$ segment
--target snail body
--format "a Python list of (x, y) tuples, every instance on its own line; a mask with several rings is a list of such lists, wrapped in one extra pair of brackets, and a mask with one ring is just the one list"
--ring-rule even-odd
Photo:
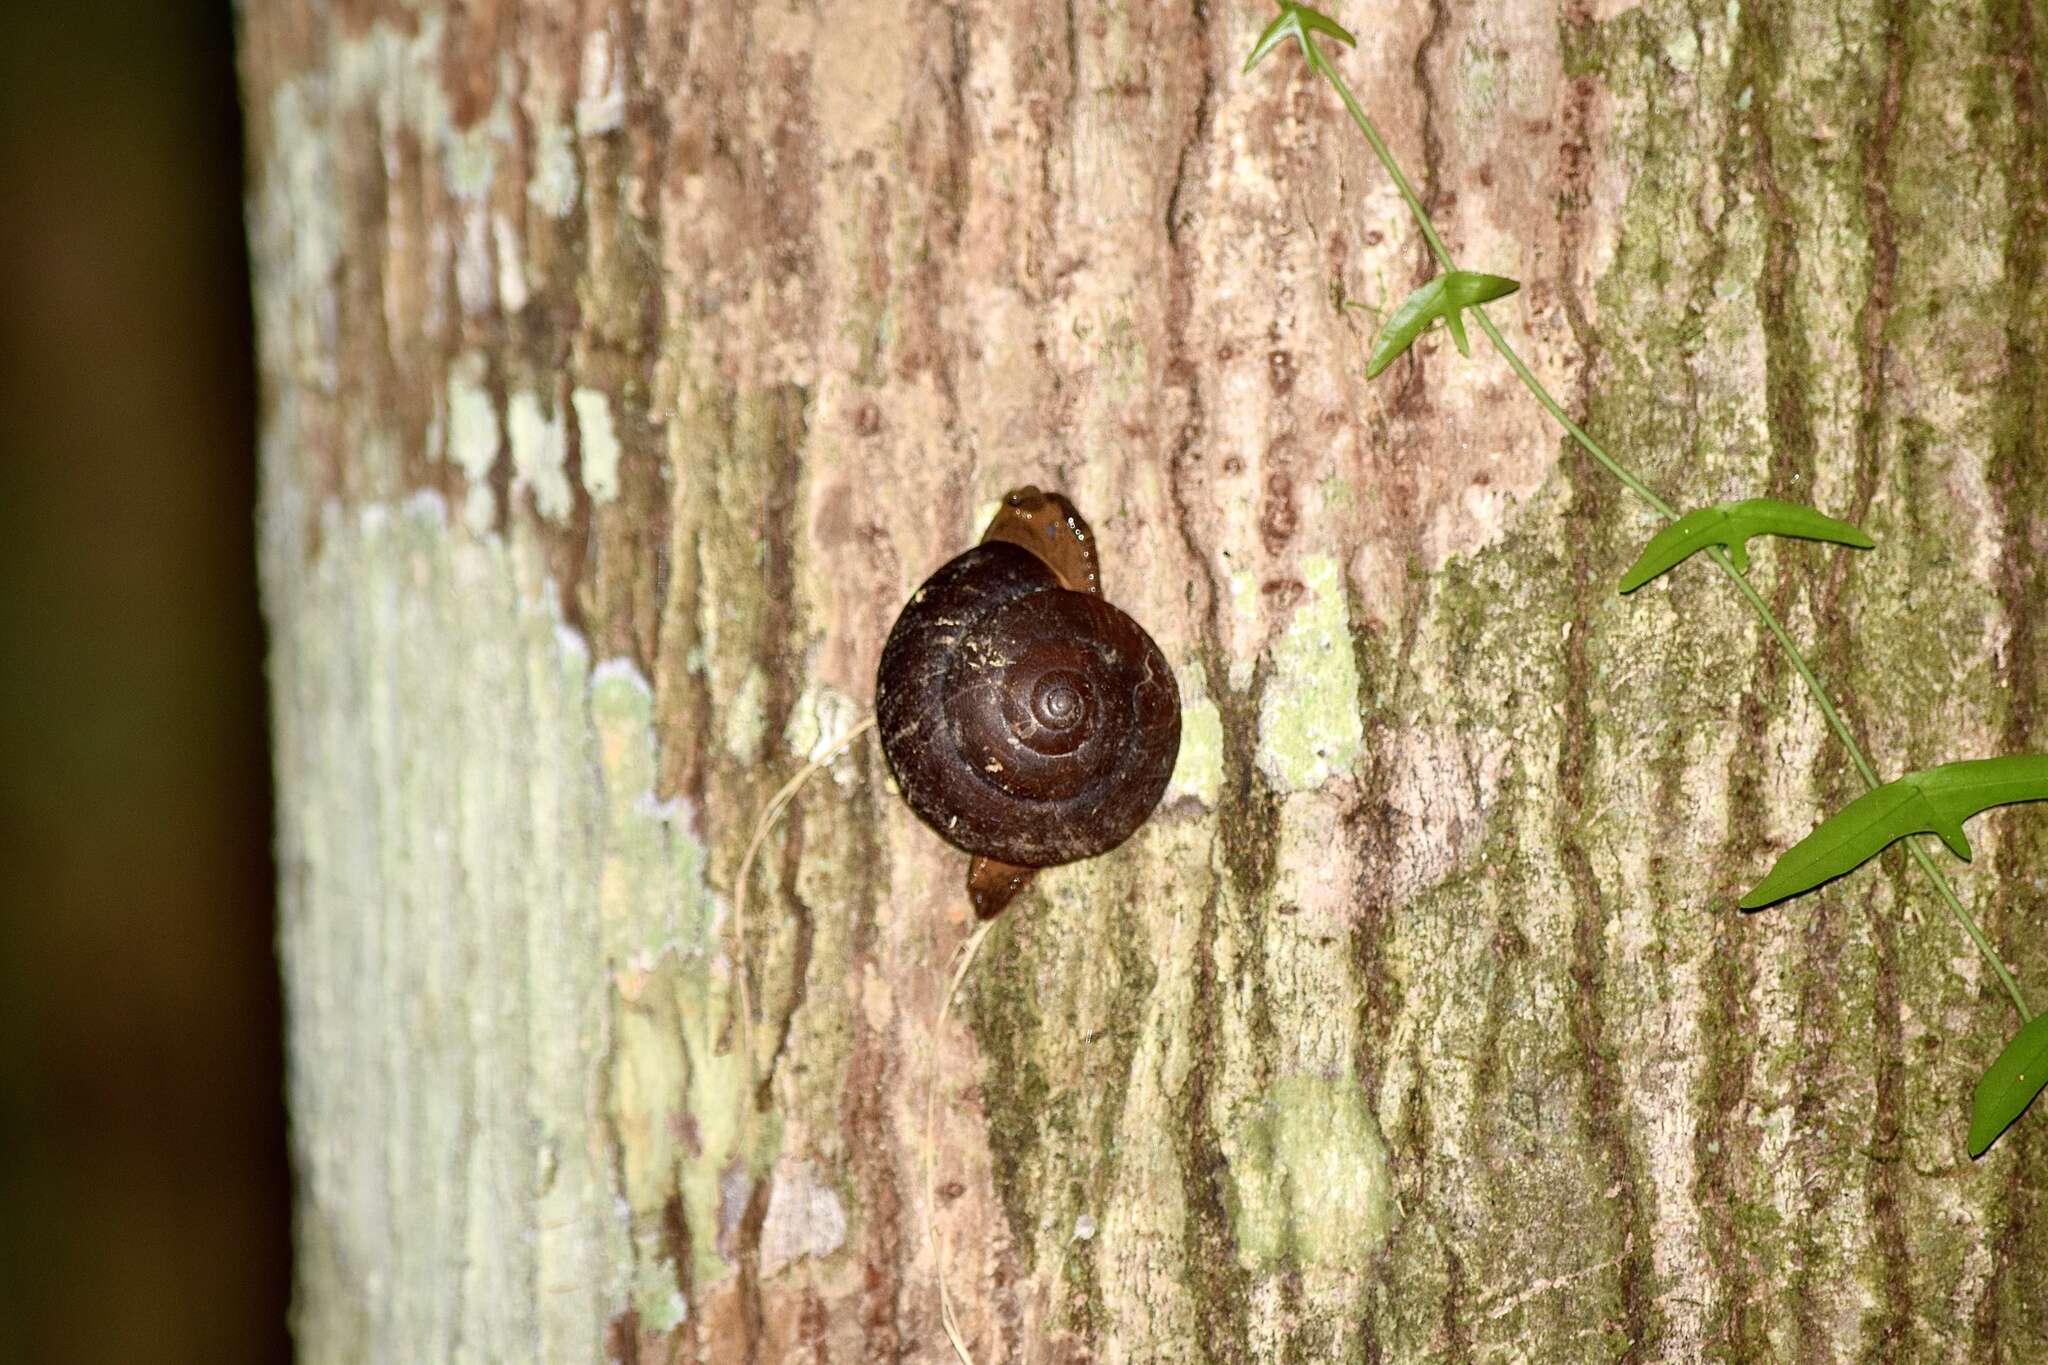
[(1098, 855), (1122, 843), (1151, 814), (1164, 792), (1178, 751), (1180, 712), (1177, 684), (1163, 654), (1141, 626), (1102, 597), (1093, 534), (1066, 498), (1027, 487), (1009, 495), (981, 543), (942, 566), (918, 589), (892, 629), (879, 663), (876, 708), (884, 756), (909, 806), (937, 833), (973, 856), (969, 894), (982, 918), (993, 916), (1038, 869)]

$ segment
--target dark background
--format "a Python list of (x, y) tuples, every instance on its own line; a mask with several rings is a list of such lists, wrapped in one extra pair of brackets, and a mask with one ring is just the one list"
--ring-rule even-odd
[(270, 862), (271, 816), (253, 540), (253, 401), (232, 12), (224, 0), (20, 0), (0, 6), (0, 864), (0, 1358), (42, 1362), (287, 1360), (288, 1209)]

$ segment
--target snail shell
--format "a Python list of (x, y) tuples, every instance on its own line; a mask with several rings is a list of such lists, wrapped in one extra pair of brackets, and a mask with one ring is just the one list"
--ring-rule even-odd
[(1064, 498), (1025, 489), (1011, 495), (983, 542), (939, 568), (915, 594), (890, 633), (880, 661), (876, 705), (884, 755), (908, 804), (937, 833), (978, 858), (969, 882), (982, 915), (993, 914), (1035, 869), (1094, 856), (1119, 845), (1148, 817), (1165, 791), (1178, 749), (1181, 710), (1174, 675), (1156, 644), (1135, 621), (1100, 597), (1092, 534)]

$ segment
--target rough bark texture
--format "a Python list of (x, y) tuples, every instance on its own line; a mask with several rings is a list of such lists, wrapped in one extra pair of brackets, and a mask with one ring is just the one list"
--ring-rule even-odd
[[(307, 1), (244, 7), (264, 416), (263, 570), (271, 618), (300, 1257), (299, 1338), (308, 1360), (946, 1360), (921, 1209), (924, 1086), (939, 1076), (939, 1230), (963, 1324), (980, 1360), (2040, 1360), (2048, 1357), (2048, 1122), (2033, 1115), (1978, 1164), (1961, 1150), (1969, 1088), (2015, 1022), (1985, 970), (1898, 853), (1812, 898), (1745, 918), (1736, 894), (1856, 782), (1794, 677), (1724, 584), (1698, 563), (1624, 602), (1612, 585), (1654, 524), (1552, 428), (1497, 360), (1430, 342), (1370, 386), (1359, 375), (1371, 319), (1338, 300), (1395, 301), (1428, 267), (1396, 198), (1334, 102), (1286, 53), (1242, 76), (1257, 4), (427, 2)], [(1888, 771), (2048, 744), (2048, 101), (2048, 11), (2037, 1), (1402, 2), (1343, 13), (1362, 41), (1342, 62), (1465, 263), (1526, 282), (1495, 314), (1575, 410), (1675, 501), (1792, 496), (1864, 525), (1875, 553), (1772, 541), (1753, 571)], [(1044, 875), (998, 925), (947, 1029), (934, 1032), (947, 959), (967, 930), (961, 862), (887, 792), (871, 742), (811, 786), (766, 849), (747, 942), (760, 1084), (739, 1063), (729, 917), (735, 869), (758, 806), (815, 745), (860, 717), (894, 610), (1023, 481), (1065, 489), (1102, 534), (1107, 592), (1157, 636), (1182, 680), (1186, 748), (1165, 808), (1118, 853)], [(2048, 817), (2027, 807), (1983, 820), (1958, 886), (2041, 998)]]

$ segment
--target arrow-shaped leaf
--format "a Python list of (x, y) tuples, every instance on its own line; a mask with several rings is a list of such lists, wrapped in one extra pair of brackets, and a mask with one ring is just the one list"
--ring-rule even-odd
[(1754, 909), (1804, 892), (1856, 868), (1895, 841), (1913, 833), (1936, 832), (1955, 854), (1967, 861), (1973, 856), (1961, 823), (1988, 808), (2009, 803), (2048, 799), (2048, 755), (2036, 754), (1954, 762), (1923, 770), (1879, 787), (1854, 800), (1781, 855), (1765, 878), (1739, 901), (1743, 909)]
[(1981, 1078), (1975, 1090), (1967, 1146), (1972, 1158), (1982, 1155), (2048, 1084), (2048, 1014), (2038, 1014), (2026, 1023)]
[(1383, 328), (1366, 367), (1366, 378), (1374, 378), (1409, 347), (1432, 322), (1443, 318), (1461, 355), (1470, 355), (1470, 347), (1461, 320), (1461, 309), (1509, 295), (1519, 289), (1519, 282), (1504, 277), (1465, 271), (1452, 271), (1436, 277), (1411, 293), (1394, 312)]
[(1306, 53), (1310, 45), (1309, 33), (1321, 33), (1347, 46), (1356, 46), (1356, 39), (1332, 19), (1312, 8), (1286, 0), (1281, 0), (1279, 15), (1262, 31), (1245, 63), (1243, 70), (1248, 72), (1273, 49), (1290, 37), (1299, 42)]
[(1800, 505), (1769, 498), (1757, 498), (1694, 510), (1656, 534), (1620, 582), (1619, 592), (1630, 593), (1710, 545), (1725, 545), (1737, 569), (1745, 572), (1749, 564), (1746, 543), (1754, 535), (1767, 534), (1833, 542), (1860, 548), (1873, 548), (1874, 542), (1858, 528)]

